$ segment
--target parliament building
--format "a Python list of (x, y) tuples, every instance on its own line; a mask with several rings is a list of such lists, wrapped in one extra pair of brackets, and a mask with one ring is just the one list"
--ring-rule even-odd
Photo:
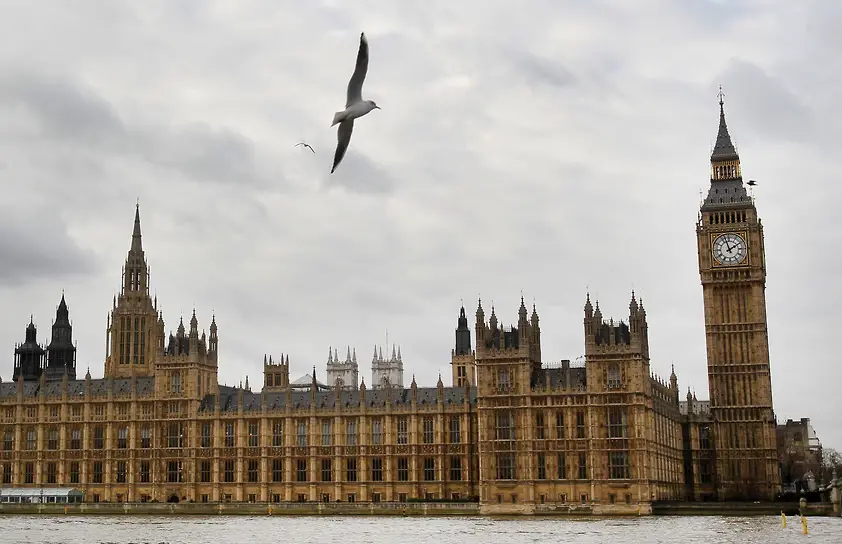
[(219, 331), (214, 315), (205, 334), (195, 314), (169, 336), (150, 289), (138, 208), (119, 295), (114, 298), (108, 324), (103, 379), (79, 378), (68, 307), (63, 294), (46, 348), (38, 343), (35, 322), (27, 324), (24, 342), (15, 348), (12, 381), (0, 381), (0, 487), (69, 487), (79, 489), (87, 502), (334, 502), (479, 501), (483, 513), (534, 513), (538, 512), (649, 513), (653, 501), (770, 500), (779, 492), (765, 305), (765, 261), (762, 225), (742, 178), (739, 156), (730, 140), (721, 99), (719, 133), (711, 158), (711, 184), (696, 223), (700, 277), (703, 289), (710, 401), (699, 401), (688, 391), (682, 396), (674, 369), (666, 380), (654, 376), (650, 368), (647, 311), (632, 292), (625, 321), (604, 320), (599, 302), (586, 295), (583, 310), (584, 359), (550, 364), (542, 360), (540, 319), (534, 304), (529, 310), (521, 299), (515, 326), (503, 327), (492, 305), (489, 314), (479, 301), (471, 328), (464, 306), (458, 314), (449, 385), (404, 386), (402, 353), (374, 351), (370, 385), (359, 377), (356, 352), (330, 350), (323, 384), (316, 371), (291, 381), (289, 356), (264, 359), (263, 388), (219, 385)]

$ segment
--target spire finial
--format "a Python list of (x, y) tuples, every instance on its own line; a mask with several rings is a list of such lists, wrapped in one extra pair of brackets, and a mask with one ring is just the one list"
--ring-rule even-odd
[(133, 228), (131, 250), (137, 253), (142, 252), (142, 245), (141, 238), (142, 240), (141, 227), (139, 213), (139, 198), (136, 207), (136, 211)]
[(724, 106), (724, 100), (725, 94), (722, 89), (722, 85), (719, 85), (719, 91), (717, 96), (719, 97), (719, 103), (722, 109)]

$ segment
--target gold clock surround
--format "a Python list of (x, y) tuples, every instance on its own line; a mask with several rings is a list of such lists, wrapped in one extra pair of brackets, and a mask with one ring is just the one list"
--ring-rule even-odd
[[(746, 267), (750, 265), (750, 253), (748, 239), (748, 233), (745, 231), (722, 231), (718, 232), (714, 232), (710, 234), (710, 252), (712, 260), (713, 267), (730, 268)], [(716, 254), (715, 245), (716, 241), (721, 237), (730, 235), (741, 239), (746, 249), (744, 258), (738, 262), (730, 263), (720, 261)]]

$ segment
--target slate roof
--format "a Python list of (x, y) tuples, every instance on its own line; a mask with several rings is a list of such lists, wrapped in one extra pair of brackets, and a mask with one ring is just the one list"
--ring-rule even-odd
[(586, 386), (586, 367), (571, 367), (569, 370), (569, 384), (565, 380), (564, 368), (553, 368), (545, 369), (542, 377), (540, 381), (536, 386), (545, 387), (546, 380), (549, 380), (550, 387), (554, 389), (563, 388), (577, 388)]
[[(115, 396), (129, 394), (131, 390), (131, 379), (91, 379), (90, 384), (90, 396), (104, 396), (108, 394), (109, 383)], [(138, 396), (146, 396), (154, 393), (154, 377), (136, 377), (136, 392)], [(62, 381), (49, 381), (44, 384), (46, 398), (60, 398), (62, 394)], [(23, 397), (35, 397), (41, 395), (41, 381), (24, 381), (23, 386)], [(18, 382), (2, 382), (0, 386), (0, 399), (16, 397), (18, 392)], [(68, 397), (80, 396), (84, 395), (85, 380), (68, 380)]]
[[(393, 406), (411, 405), (412, 389), (371, 389), (365, 392), (365, 404), (369, 407), (384, 407), (388, 398)], [(335, 390), (315, 392), (316, 408), (332, 409), (338, 405), (343, 408), (358, 408), (360, 404), (360, 391), (341, 390), (338, 396)], [(233, 387), (219, 386), (221, 401), (220, 410), (225, 412), (238, 410), (238, 389)], [(438, 401), (437, 387), (417, 387), (417, 405), (436, 405)], [(443, 387), (444, 404), (461, 404), (465, 402), (466, 389), (459, 387)], [(292, 409), (309, 409), (311, 405), (311, 391), (290, 391)], [(261, 411), (261, 394), (243, 390), (244, 412)], [(268, 409), (283, 409), (286, 405), (286, 392), (271, 392), (264, 395)], [(200, 411), (215, 411), (217, 400), (215, 395), (207, 395), (201, 400)], [(476, 387), (467, 390), (468, 399), (471, 404), (476, 404), (477, 394)]]
[[(711, 180), (711, 186), (702, 206), (703, 211), (737, 206), (744, 207), (752, 204), (751, 198), (747, 193), (741, 177), (736, 178), (720, 179)], [(711, 157), (711, 163), (724, 161), (739, 160), (739, 156), (733, 144), (726, 124), (723, 104), (720, 100), (720, 120), (717, 138)]]

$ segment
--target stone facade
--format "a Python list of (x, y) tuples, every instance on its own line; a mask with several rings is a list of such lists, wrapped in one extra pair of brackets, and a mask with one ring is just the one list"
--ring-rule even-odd
[(785, 492), (797, 493), (803, 490), (815, 491), (819, 484), (825, 484), (827, 480), (822, 470), (823, 458), (822, 444), (808, 418), (802, 418), (797, 421), (789, 419), (783, 424), (776, 425), (778, 456), (781, 465), (782, 485)]
[[(439, 379), (435, 387), (403, 386), (403, 362), (399, 349), (388, 360), (375, 348), (370, 389), (358, 377), (356, 354), (349, 348), (342, 362), (336, 349), (328, 358), (326, 383), (317, 381), (316, 371), (291, 382), (289, 356), (264, 358), (263, 389), (255, 394), (248, 385), (230, 387), (218, 384), (219, 335), (214, 315), (206, 336), (194, 311), (187, 330), (181, 321), (175, 334), (166, 335), (163, 317), (149, 293), (149, 271), (142, 245), (139, 209), (123, 273), (121, 294), (114, 298), (108, 324), (103, 379), (75, 379), (75, 350), (50, 359), (37, 343), (33, 322), (26, 330), (26, 343), (16, 348), (15, 381), (0, 384), (0, 486), (76, 486), (89, 502), (304, 502), (405, 502), (409, 500), (478, 499), (480, 512), (493, 514), (550, 512), (649, 513), (654, 500), (728, 500), (744, 489), (764, 499), (779, 491), (763, 295), (765, 272), (761, 227), (751, 200), (744, 196), (736, 153), (719, 139), (714, 154), (711, 190), (697, 224), (708, 343), (711, 401), (699, 401), (689, 392), (682, 402), (675, 370), (666, 380), (654, 376), (650, 367), (647, 313), (641, 300), (631, 293), (627, 320), (604, 319), (598, 302), (586, 295), (583, 314), (584, 360), (543, 363), (539, 317), (534, 303), (530, 314), (521, 296), (516, 327), (502, 327), (492, 306), (487, 322), (481, 301), (477, 305), (473, 344), (464, 306), (459, 311), (449, 388)], [(58, 350), (69, 346), (71, 333), (65, 310), (54, 338)], [(734, 240), (722, 246), (720, 235), (742, 233), (745, 248)], [(725, 249), (735, 261), (713, 263)], [(739, 474), (753, 474), (747, 489)]]
[(720, 99), (720, 121), (717, 139), (711, 157), (711, 178), (709, 192), (701, 207), (696, 227), (697, 234), (699, 267), (703, 290), (710, 399), (710, 416), (716, 452), (714, 483), (718, 499), (771, 500), (780, 492), (780, 473), (777, 455), (775, 417), (773, 409), (765, 292), (766, 264), (762, 224), (753, 200), (743, 183), (740, 159), (732, 143), (725, 120), (724, 107)]

